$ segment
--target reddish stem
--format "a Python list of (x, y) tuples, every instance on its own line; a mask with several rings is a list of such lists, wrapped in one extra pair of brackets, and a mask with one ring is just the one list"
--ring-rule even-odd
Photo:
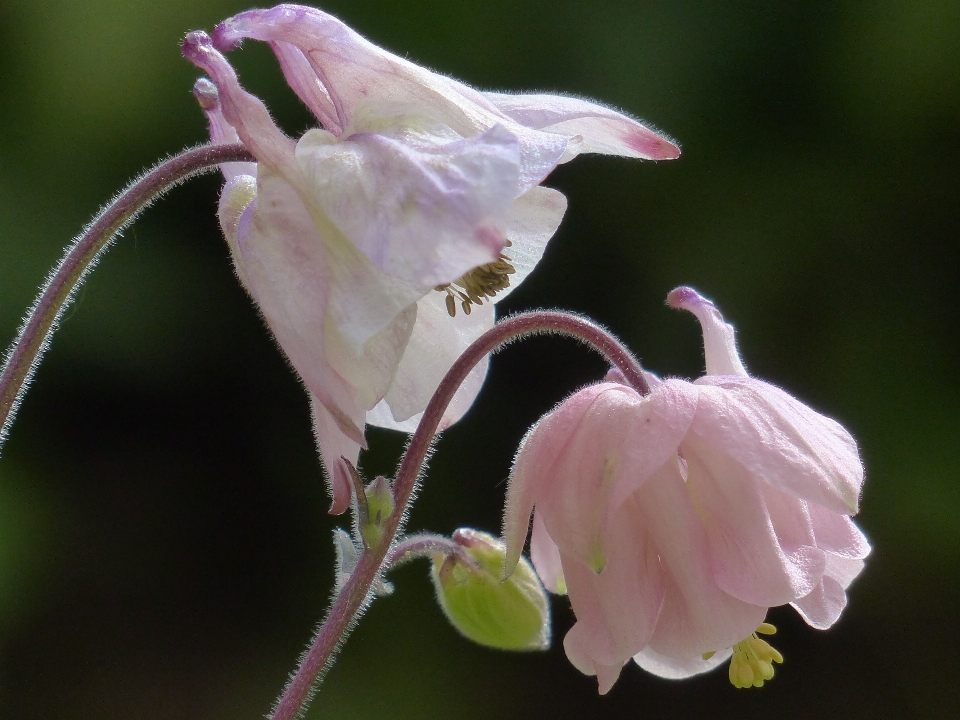
[(560, 311), (534, 311), (505, 318), (470, 345), (447, 372), (427, 406), (402, 460), (393, 487), (396, 510), (384, 521), (382, 540), (378, 545), (364, 550), (354, 571), (344, 585), (296, 672), (275, 707), (271, 720), (293, 720), (301, 715), (315, 685), (329, 668), (337, 651), (373, 597), (371, 588), (380, 573), (386, 569), (384, 561), (405, 518), (425, 460), (444, 413), (458, 388), (475, 365), (489, 353), (521, 336), (544, 333), (555, 333), (579, 338), (598, 351), (614, 366), (620, 369), (628, 383), (642, 395), (649, 394), (650, 389), (639, 363), (626, 347), (600, 326), (582, 317)]
[(16, 339), (5, 355), (3, 368), (0, 374), (0, 449), (3, 444), (27, 386), (40, 360), (60, 317), (87, 273), (117, 234), (155, 200), (171, 188), (193, 176), (214, 169), (222, 163), (254, 160), (243, 144), (221, 144), (196, 147), (160, 163), (134, 181), (100, 212), (68, 249), (58, 265), (51, 273), (21, 326)]

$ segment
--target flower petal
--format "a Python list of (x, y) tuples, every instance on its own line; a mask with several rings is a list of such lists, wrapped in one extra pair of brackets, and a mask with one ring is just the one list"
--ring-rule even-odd
[(283, 134), (273, 122), (264, 104), (259, 99), (243, 90), (238, 81), (236, 73), (225, 57), (214, 48), (210, 37), (201, 30), (187, 34), (182, 47), (184, 56), (209, 75), (217, 87), (221, 109), (226, 122), (235, 129), (240, 139), (260, 162), (270, 165), (272, 169), (283, 173), (289, 181), (295, 181), (294, 141)]
[(724, 322), (723, 317), (713, 303), (700, 295), (692, 288), (681, 286), (668, 293), (667, 303), (673, 308), (684, 309), (695, 315), (699, 321), (703, 330), (706, 371), (708, 375), (735, 375), (748, 376), (747, 372), (743, 365), (738, 353), (733, 326)]
[[(506, 547), (505, 573), (510, 574), (518, 561), (529, 527), (535, 501), (539, 503), (545, 492), (545, 484), (556, 482), (554, 468), (574, 437), (579, 433), (585, 415), (597, 397), (615, 386), (608, 384), (598, 384), (584, 388), (571, 396), (549, 413), (545, 415), (527, 432), (518, 449), (510, 475), (504, 512), (503, 535)], [(575, 471), (570, 478), (576, 482)], [(549, 492), (558, 492), (552, 487)], [(550, 534), (556, 543), (557, 538)]]
[(317, 80), (323, 85), (334, 103), (341, 126), (345, 128), (360, 103), (372, 100), (399, 102), (414, 106), (452, 128), (462, 137), (474, 136), (500, 124), (519, 139), (521, 165), (519, 194), (539, 184), (561, 159), (568, 143), (568, 137), (527, 128), (500, 111), (481, 93), (460, 82), (427, 70), (374, 45), (334, 17), (316, 9), (292, 5), (283, 5), (267, 10), (253, 10), (241, 13), (221, 23), (214, 32), (214, 44), (223, 51), (235, 48), (244, 37), (270, 42), (285, 42), (299, 48), (308, 60)]
[(503, 251), (516, 271), (510, 277), (510, 286), (498, 293), (495, 301), (499, 302), (523, 282), (541, 259), (548, 241), (552, 238), (559, 226), (567, 207), (567, 200), (563, 194), (553, 189), (538, 186), (531, 189), (513, 201), (507, 221), (505, 235), (512, 245)]
[(567, 591), (559, 550), (548, 533), (539, 516), (535, 510), (530, 543), (530, 558), (545, 588), (549, 591), (556, 594), (565, 595)]
[[(239, 143), (240, 139), (236, 131), (224, 118), (219, 99), (219, 94), (215, 85), (206, 78), (201, 78), (196, 81), (193, 90), (193, 94), (204, 111), (208, 120), (211, 142), (219, 144)], [(238, 176), (243, 175), (256, 176), (256, 164), (248, 162), (222, 163), (220, 168), (225, 178), (228, 182)]]
[(656, 652), (651, 647), (647, 647), (633, 657), (634, 661), (646, 671), (665, 679), (683, 679), (707, 672), (726, 662), (732, 656), (732, 648), (714, 653), (709, 659), (704, 660), (701, 654), (686, 658), (675, 658), (666, 656)]
[(692, 430), (714, 447), (721, 449), (744, 466), (751, 474), (780, 489), (841, 514), (855, 513), (863, 480), (863, 471), (855, 441), (849, 433), (835, 421), (814, 411), (775, 386), (757, 380), (726, 375), (701, 377), (695, 383), (702, 390)]
[[(563, 555), (576, 558), (595, 572), (600, 572), (608, 559), (608, 523), (620, 503), (613, 503), (613, 493), (626, 484), (638, 484), (647, 479), (635, 465), (644, 460), (642, 453), (633, 453), (633, 447), (642, 440), (637, 433), (638, 417), (651, 406), (650, 398), (642, 398), (630, 388), (617, 384), (605, 383), (585, 388), (563, 402), (553, 414), (562, 424), (576, 427), (576, 431), (564, 438), (558, 434), (544, 439), (560, 446), (560, 453), (552, 469), (543, 468), (547, 478), (537, 494), (537, 506), (546, 528)], [(593, 399), (588, 405), (578, 402), (580, 394)], [(669, 446), (663, 450), (661, 464), (671, 453)]]
[(326, 131), (309, 131), (297, 144), (297, 159), (309, 184), (311, 195), (338, 228), (373, 263), (390, 275), (427, 288), (453, 281), (471, 269), (496, 259), (505, 242), (503, 228), (516, 192), (519, 171), (517, 139), (498, 126), (480, 135), (453, 143), (416, 147), (380, 134), (358, 134), (341, 143)]
[(365, 410), (373, 408), (384, 396), (392, 383), (414, 327), (417, 314), (417, 305), (412, 305), (399, 313), (388, 326), (365, 342), (361, 353), (355, 353), (349, 343), (345, 341), (336, 325), (328, 321), (325, 327), (325, 345), (327, 358), (335, 372), (354, 389), (354, 397), (358, 405)]
[[(236, 273), (242, 285), (247, 291), (251, 292), (250, 282), (246, 277), (239, 246), (239, 229), (240, 221), (244, 213), (257, 196), (257, 182), (256, 175), (240, 174), (227, 180), (221, 192), (218, 208), (218, 218), (230, 251)], [(222, 168), (225, 175), (227, 174), (226, 165)], [(255, 164), (252, 172), (257, 173)]]
[[(313, 393), (308, 392), (311, 405), (311, 412), (315, 438), (325, 472), (328, 490), (331, 496), (330, 514), (339, 515), (349, 507), (352, 496), (352, 486), (349, 476), (345, 474), (341, 458), (345, 458), (355, 466), (358, 460), (360, 445), (342, 432), (338, 423)], [(362, 417), (354, 416), (351, 421), (362, 425)]]
[(832, 577), (825, 575), (820, 583), (806, 596), (791, 603), (808, 625), (817, 629), (825, 630), (834, 625), (848, 602), (844, 588)]
[(668, 462), (639, 490), (637, 500), (663, 568), (665, 580), (665, 597), (655, 631), (649, 643), (650, 649), (664, 656), (683, 659), (729, 648), (751, 634), (765, 618), (767, 607), (750, 604), (735, 598), (720, 589), (713, 578), (709, 553), (709, 542), (676, 464)]
[[(654, 630), (664, 595), (664, 586), (657, 554), (646, 535), (639, 509), (632, 500), (624, 503), (610, 523), (607, 540), (607, 562), (602, 572), (596, 573), (575, 558), (562, 555), (563, 568), (571, 604), (577, 617), (577, 632), (563, 642), (572, 659), (588, 656), (594, 668), (620, 667), (647, 644)], [(605, 681), (598, 673), (603, 694)]]
[(823, 549), (839, 557), (860, 560), (868, 556), (872, 548), (864, 535), (849, 517), (835, 513), (818, 505), (810, 505), (810, 512), (817, 545)]
[[(494, 324), (494, 309), (492, 304), (476, 306), (469, 316), (462, 312), (452, 319), (447, 312), (443, 293), (431, 292), (417, 303), (417, 319), (393, 381), (384, 399), (389, 406), (393, 421), (401, 423), (423, 411), (446, 373), (467, 347)], [(472, 403), (481, 386), (487, 370), (488, 360), (484, 359), (477, 365), (457, 392), (441, 423), (441, 430), (459, 419)]]
[[(754, 605), (776, 606), (790, 602), (806, 595), (819, 583), (824, 571), (824, 553), (813, 545), (813, 535), (809, 519), (802, 507), (787, 508), (802, 516), (780, 518), (785, 531), (808, 544), (795, 543), (791, 549), (782, 546), (771, 519), (760, 482), (754, 478), (738, 463), (691, 434), (680, 447), (688, 467), (687, 487), (703, 520), (709, 543), (712, 572), (718, 586), (731, 595)], [(796, 526), (806, 524), (806, 533), (796, 531)]]
[(671, 458), (676, 457), (677, 449), (686, 435), (696, 412), (699, 391), (693, 384), (675, 379), (669, 379), (655, 385), (649, 395), (638, 399), (635, 405), (621, 420), (625, 439), (622, 444), (623, 457), (623, 471), (617, 478), (609, 499), (609, 512), (613, 512), (628, 496), (632, 494)]
[(320, 122), (323, 128), (339, 136), (344, 129), (337, 116), (337, 111), (332, 99), (312, 69), (308, 60), (300, 49), (286, 42), (272, 42), (270, 45), (278, 60), (286, 81), (301, 100), (313, 113)]
[[(524, 126), (563, 135), (583, 137), (578, 152), (597, 153), (643, 159), (663, 160), (679, 158), (680, 151), (672, 142), (642, 123), (624, 114), (594, 102), (573, 97), (541, 94), (507, 94), (486, 92), (485, 97), (502, 112)], [(564, 156), (564, 163), (574, 157), (569, 153)]]
[(825, 575), (833, 578), (846, 590), (857, 576), (858, 577), (865, 565), (863, 560), (847, 558), (828, 553), (826, 566)]

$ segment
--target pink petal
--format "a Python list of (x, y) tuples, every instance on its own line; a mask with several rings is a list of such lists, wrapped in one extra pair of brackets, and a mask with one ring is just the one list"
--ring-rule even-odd
[(331, 322), (326, 325), (324, 339), (327, 359), (332, 369), (353, 388), (353, 400), (364, 410), (372, 409), (385, 395), (393, 382), (413, 331), (417, 314), (417, 307), (413, 305), (398, 313), (385, 328), (365, 342), (360, 353), (355, 352), (353, 348), (342, 336), (337, 326)]
[(747, 372), (738, 354), (733, 326), (726, 323), (714, 304), (689, 287), (678, 287), (669, 293), (667, 301), (671, 307), (684, 309), (694, 314), (700, 322), (703, 331), (706, 371), (708, 375), (733, 375), (748, 376)]
[(300, 49), (286, 42), (272, 42), (270, 44), (278, 60), (285, 78), (288, 84), (319, 120), (323, 128), (339, 136), (344, 128), (337, 116), (337, 110), (329, 94), (312, 69), (309, 61)]
[(608, 391), (611, 386), (606, 383), (586, 387), (568, 398), (555, 409), (541, 418), (529, 431), (521, 442), (512, 467), (507, 492), (504, 514), (503, 537), (507, 548), (505, 564), (505, 571), (509, 574), (518, 562), (527, 533), (534, 504), (540, 502), (544, 492), (552, 491), (548, 484), (554, 481), (553, 468), (573, 437), (578, 433), (584, 416), (598, 395)]
[[(522, 125), (547, 132), (583, 137), (579, 152), (605, 154), (644, 159), (664, 160), (678, 158), (681, 152), (673, 143), (644, 124), (626, 115), (596, 103), (573, 97), (539, 94), (506, 94), (483, 93), (500, 111)], [(572, 159), (568, 154), (563, 161)]]
[[(207, 116), (212, 143), (223, 144), (240, 143), (240, 138), (236, 131), (226, 120), (223, 115), (216, 86), (206, 78), (201, 78), (196, 81), (193, 90), (194, 95)], [(256, 163), (225, 163), (219, 166), (227, 182), (240, 175), (256, 175)]]
[(547, 590), (556, 594), (566, 594), (567, 590), (560, 557), (559, 549), (550, 537), (538, 514), (535, 510), (530, 543), (530, 556), (537, 573)]
[(579, 671), (588, 676), (597, 676), (599, 694), (606, 694), (616, 683), (624, 663), (605, 665), (596, 661), (592, 653), (591, 644), (593, 637), (589, 628), (585, 625), (578, 621), (565, 636), (563, 642), (564, 649), (569, 660)]
[(213, 46), (210, 38), (205, 32), (192, 32), (187, 35), (182, 48), (185, 57), (207, 73), (216, 85), (224, 119), (236, 130), (240, 139), (260, 162), (268, 164), (276, 171), (283, 172), (290, 179), (291, 169), (295, 175), (294, 162), (294, 142), (283, 134), (273, 122), (265, 106), (259, 99), (243, 90), (240, 86), (235, 72), (226, 59)]
[[(596, 573), (575, 558), (562, 556), (563, 568), (572, 607), (577, 617), (576, 631), (564, 644), (575, 665), (585, 665), (584, 658), (589, 658), (589, 663), (597, 671), (601, 694), (606, 692), (619, 673), (619, 668), (647, 644), (656, 624), (664, 594), (664, 586), (657, 555), (647, 537), (643, 526), (641, 512), (635, 502), (629, 500), (623, 504), (611, 522), (607, 538), (608, 560), (602, 572)], [(618, 673), (600, 673), (603, 668), (616, 668)]]
[(659, 555), (665, 578), (665, 597), (656, 628), (648, 646), (655, 652), (671, 658), (689, 658), (731, 647), (751, 634), (763, 620), (768, 608), (744, 602), (722, 591), (714, 582), (709, 553), (709, 542), (676, 464), (664, 465), (638, 492), (637, 503), (641, 509), (654, 546)]
[(841, 585), (835, 580), (828, 576), (824, 576), (821, 582), (806, 596), (795, 601), (791, 604), (811, 627), (822, 630), (830, 627), (836, 622), (847, 603), (846, 593)]
[[(339, 425), (325, 407), (313, 394), (309, 393), (315, 438), (324, 467), (328, 488), (331, 498), (330, 514), (339, 515), (349, 508), (352, 497), (352, 484), (342, 465), (341, 457), (345, 458), (353, 464), (357, 464), (360, 446), (340, 430)], [(353, 422), (362, 422), (362, 418), (354, 417)]]
[(257, 193), (256, 166), (253, 165), (253, 175), (242, 174), (229, 178), (221, 191), (220, 199), (218, 205), (218, 218), (225, 238), (227, 242), (238, 278), (245, 289), (250, 292), (251, 284), (245, 272), (239, 246), (239, 228), (241, 219), (246, 212), (248, 207), (255, 201)]
[(706, 376), (695, 381), (701, 390), (697, 413), (691, 429), (709, 444), (723, 451), (742, 464), (751, 474), (776, 487), (841, 514), (855, 513), (863, 480), (863, 472), (855, 441), (845, 429), (833, 420), (817, 413), (778, 388), (754, 379), (729, 376)]
[[(792, 548), (783, 548), (775, 531), (760, 484), (738, 463), (692, 435), (680, 447), (689, 469), (687, 485), (701, 514), (709, 542), (709, 551), (714, 578), (720, 588), (735, 597), (754, 605), (775, 606), (790, 602), (806, 595), (819, 583), (824, 571), (824, 553), (813, 545), (813, 536), (804, 507), (786, 508), (800, 516), (783, 518), (784, 512), (780, 507), (781, 525), (807, 525), (806, 544), (794, 543)], [(804, 540), (803, 532), (794, 532), (795, 540)]]
[(619, 449), (623, 456), (622, 471), (618, 475), (609, 500), (609, 511), (613, 512), (628, 496), (632, 494), (671, 458), (676, 456), (677, 449), (686, 434), (695, 415), (699, 392), (695, 386), (685, 381), (670, 379), (655, 384), (650, 395), (641, 398), (635, 395), (635, 401), (605, 427), (598, 427), (600, 434), (611, 431), (610, 425), (620, 425), (625, 439)]
[(827, 553), (827, 558), (825, 575), (831, 577), (837, 581), (845, 591), (853, 581), (862, 571), (865, 565), (863, 559), (854, 559), (838, 556), (831, 553)]
[[(586, 388), (564, 402), (554, 413), (561, 422), (577, 428), (564, 441), (557, 437), (548, 438), (550, 442), (561, 443), (561, 451), (551, 469), (545, 469), (549, 474), (538, 492), (536, 502), (545, 526), (563, 555), (570, 555), (598, 572), (602, 569), (607, 553), (606, 533), (608, 520), (617, 506), (612, 501), (612, 492), (622, 484), (628, 482), (640, 484), (645, 478), (635, 478), (638, 457), (631, 451), (640, 439), (637, 433), (637, 417), (651, 404), (631, 389), (617, 384), (603, 384)], [(577, 402), (577, 396), (582, 394), (592, 398), (589, 406)], [(669, 457), (669, 446), (662, 454)]]
[(870, 553), (871, 548), (866, 538), (849, 517), (835, 513), (818, 505), (810, 505), (810, 512), (817, 545), (823, 549), (837, 556), (857, 560), (862, 560)]
[(475, 135), (500, 124), (518, 138), (521, 152), (520, 193), (539, 184), (560, 160), (567, 145), (567, 137), (526, 128), (498, 110), (483, 94), (459, 82), (427, 70), (374, 45), (332, 16), (315, 9), (291, 5), (283, 5), (269, 10), (254, 10), (241, 13), (221, 24), (214, 33), (214, 42), (220, 50), (232, 49), (245, 37), (271, 42), (285, 42), (298, 47), (309, 61), (315, 79), (323, 85), (334, 103), (341, 126), (346, 127), (360, 103), (376, 100), (403, 103), (421, 108), (423, 115), (436, 118), (464, 137)]

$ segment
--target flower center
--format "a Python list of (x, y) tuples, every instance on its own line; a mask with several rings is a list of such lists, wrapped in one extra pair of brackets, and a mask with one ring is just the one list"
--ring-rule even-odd
[[(783, 663), (783, 656), (768, 643), (764, 640), (759, 638), (757, 634), (771, 635), (776, 633), (776, 629), (772, 624), (762, 623), (752, 635), (742, 641), (734, 645), (729, 670), (729, 680), (736, 688), (762, 687), (765, 681), (772, 679), (774, 675), (773, 663)], [(713, 652), (704, 654), (704, 659), (709, 659)]]
[[(458, 302), (465, 314), (470, 315), (472, 305), (482, 305), (485, 298), (493, 298), (499, 292), (510, 286), (510, 275), (516, 272), (510, 258), (501, 252), (497, 260), (474, 268), (452, 283), (437, 286), (434, 290), (446, 293), (446, 308), (450, 317), (456, 317)], [(507, 239), (506, 246), (512, 246), (511, 242)]]

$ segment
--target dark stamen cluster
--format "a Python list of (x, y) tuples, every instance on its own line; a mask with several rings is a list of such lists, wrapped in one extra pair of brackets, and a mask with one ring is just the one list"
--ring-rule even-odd
[[(510, 275), (516, 272), (508, 257), (501, 252), (497, 260), (474, 268), (452, 283), (438, 286), (434, 289), (446, 293), (446, 308), (451, 318), (456, 316), (458, 301), (465, 314), (470, 315), (472, 305), (482, 305), (485, 298), (493, 298), (499, 292), (510, 286)], [(512, 246), (511, 242), (507, 240), (507, 247)]]

